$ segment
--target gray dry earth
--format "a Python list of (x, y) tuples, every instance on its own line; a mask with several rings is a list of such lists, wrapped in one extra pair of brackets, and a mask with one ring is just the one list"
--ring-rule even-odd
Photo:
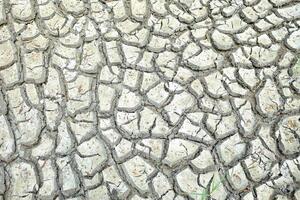
[(300, 0), (123, 0), (113, 1), (91, 0), (0, 0), (0, 200), (62, 199), (77, 200), (184, 200), (191, 199), (270, 200), (300, 200), (300, 67), (295, 67), (300, 50)]

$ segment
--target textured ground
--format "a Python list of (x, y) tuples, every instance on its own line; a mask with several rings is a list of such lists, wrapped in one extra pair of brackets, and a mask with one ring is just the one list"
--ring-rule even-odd
[(39, 199), (106, 200), (156, 200), (215, 199), (248, 200), (257, 199), (300, 200), (300, 66), (296, 68), (300, 47), (300, 2), (295, 0), (130, 0), (109, 1), (96, 0), (0, 0), (0, 199), (15, 200)]

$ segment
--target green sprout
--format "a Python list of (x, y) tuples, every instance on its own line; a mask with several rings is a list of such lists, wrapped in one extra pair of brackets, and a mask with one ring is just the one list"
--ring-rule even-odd
[(191, 193), (197, 197), (199, 196), (200, 197), (199, 200), (207, 200), (214, 192), (218, 190), (224, 181), (225, 180), (225, 176), (221, 177), (219, 181), (216, 181), (214, 177), (214, 174), (208, 183), (206, 187), (201, 193)]

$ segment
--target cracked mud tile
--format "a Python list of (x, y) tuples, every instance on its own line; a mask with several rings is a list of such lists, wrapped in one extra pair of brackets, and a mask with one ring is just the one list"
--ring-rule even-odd
[(23, 199), (110, 200), (192, 200), (200, 199), (235, 200), (269, 199), (300, 200), (299, 178), (300, 174), (300, 79), (299, 75), (300, 23), (300, 2), (291, 0), (235, 0), (231, 1), (211, 0), (56, 0), (0, 0), (0, 199), (17, 200)]

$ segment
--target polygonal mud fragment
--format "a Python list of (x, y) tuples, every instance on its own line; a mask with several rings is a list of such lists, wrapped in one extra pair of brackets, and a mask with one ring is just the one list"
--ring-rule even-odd
[(269, 79), (267, 79), (263, 87), (258, 94), (258, 96), (257, 101), (258, 99), (258, 105), (262, 112), (267, 115), (271, 115), (279, 110), (282, 103), (281, 101), (281, 97), (277, 90), (275, 83)]
[(246, 176), (242, 166), (239, 164), (235, 166), (228, 171), (228, 177), (230, 181), (230, 184), (236, 189), (234, 190), (242, 191), (246, 189), (249, 184), (249, 182)]
[(165, 18), (161, 19), (159, 19), (157, 23), (154, 26), (154, 32), (156, 32), (163, 35), (167, 36), (172, 34), (178, 29), (183, 26), (176, 18), (170, 15), (167, 15)]
[(59, 119), (59, 115), (58, 106), (55, 102), (49, 101), (48, 99), (46, 100), (45, 101), (45, 111), (46, 121), (48, 125), (51, 129), (53, 129), (55, 128), (57, 124)]
[(201, 52), (201, 48), (195, 43), (191, 43), (189, 44), (184, 48), (183, 53), (183, 60), (187, 60), (192, 57), (195, 56)]
[(38, 139), (42, 125), (42, 120), (39, 111), (36, 109), (28, 106), (23, 100), (23, 98), (20, 89), (15, 89), (8, 92), (7, 92), (9, 103), (15, 117), (15, 123), (17, 124), (17, 128), (18, 128), (15, 133), (16, 133), (19, 140), (18, 142), (22, 144), (31, 144), (35, 143)]
[(292, 33), (291, 33), (287, 39), (287, 43), (292, 49), (299, 50), (300, 48), (300, 43), (299, 45), (300, 37), (300, 31), (296, 31)]
[(71, 22), (72, 22), (70, 18), (69, 19), (56, 13), (55, 13), (53, 17), (49, 19), (44, 21), (46, 26), (47, 31), (48, 31), (53, 35), (58, 35), (62, 34), (63, 35), (67, 33), (69, 31)]
[(116, 130), (112, 129), (107, 129), (109, 130), (103, 130), (101, 133), (106, 139), (107, 140), (112, 144), (116, 144), (117, 142), (121, 137), (121, 136)]
[(72, 138), (76, 138), (77, 141), (80, 142), (90, 135), (91, 134), (93, 129), (93, 125), (90, 120), (89, 118), (87, 121), (82, 121), (84, 122), (78, 121), (69, 121), (71, 130), (73, 134), (74, 137)]
[(117, 43), (113, 41), (111, 42), (109, 42), (105, 43), (107, 55), (108, 55), (109, 62), (112, 64), (117, 64), (121, 62), (121, 58), (117, 45)]
[(114, 166), (111, 166), (102, 171), (103, 175), (103, 178), (106, 183), (108, 183), (110, 190), (111, 188), (111, 193), (112, 191), (116, 191), (118, 192), (120, 197), (126, 195), (126, 192), (127, 194), (129, 189), (126, 183), (122, 180), (118, 171)]
[(299, 130), (300, 124), (299, 119), (299, 115), (295, 115), (297, 116), (293, 116), (286, 118), (282, 121), (278, 130), (276, 133), (276, 137), (277, 136), (280, 149), (282, 150), (284, 154), (294, 154), (298, 152), (299, 152), (300, 148), (299, 135), (300, 135)]
[[(181, 134), (186, 135), (193, 137), (205, 140), (207, 140), (209, 139), (209, 135), (208, 137), (205, 137), (205, 131), (203, 129), (196, 125), (194, 125), (192, 121), (188, 119), (185, 119), (179, 130), (179, 133), (183, 133)], [(200, 122), (202, 118), (201, 114), (200, 113), (199, 120)]]
[(258, 67), (262, 67), (269, 66), (273, 63), (274, 63), (277, 57), (280, 50), (280, 46), (275, 44), (276, 45), (273, 45), (269, 48), (258, 47), (254, 47), (250, 50), (246, 49), (248, 55), (246, 56), (249, 56), (254, 60)]
[(152, 7), (153, 10), (159, 14), (163, 15), (167, 14), (167, 9), (166, 11), (165, 5), (164, 7), (166, 1), (164, 0), (150, 0)]
[(11, 178), (11, 185), (8, 191), (8, 198), (15, 199), (19, 197), (25, 197), (25, 199), (29, 199), (33, 198), (33, 196), (32, 192), (39, 188), (37, 180), (37, 175), (35, 171), (35, 166), (31, 163), (21, 160), (18, 159), (13, 162), (9, 165), (9, 171)]
[(259, 16), (257, 12), (251, 7), (247, 7), (242, 10), (242, 14), (245, 18), (245, 21), (249, 22), (253, 22), (257, 21)]
[(93, 73), (97, 72), (99, 66), (102, 65), (103, 61), (103, 58), (99, 50), (99, 49), (98, 45), (96, 41), (88, 43), (86, 43), (83, 47), (82, 58), (80, 68), (83, 71), (89, 73)]
[(10, 4), (12, 5), (11, 12), (14, 18), (16, 18), (20, 20), (26, 21), (31, 19), (32, 18), (34, 13), (33, 9), (33, 5), (32, 5), (31, 1), (27, 0), (10, 0)]
[(124, 45), (123, 43), (122, 48), (123, 52), (125, 59), (125, 60), (129, 65), (134, 64), (136, 64), (138, 58), (140, 54), (141, 50), (140, 48), (135, 47), (127, 45)]
[(130, 180), (130, 184), (134, 186), (136, 188), (141, 192), (143, 193), (147, 191), (148, 191), (149, 188), (147, 182), (148, 177), (149, 177), (154, 170), (155, 169), (141, 158), (142, 157), (137, 156), (133, 158), (122, 164), (122, 168), (123, 168), (126, 174), (126, 176), (128, 176)]
[(131, 109), (136, 109), (140, 104), (140, 97), (136, 94), (135, 93), (130, 91), (131, 90), (124, 89), (121, 94), (121, 95), (118, 100), (118, 108), (123, 109), (127, 109), (127, 110)]
[(236, 33), (247, 26), (247, 24), (240, 18), (238, 14), (236, 14), (234, 15), (228, 19), (227, 19), (218, 26), (218, 29), (225, 32), (232, 33)]
[(77, 15), (83, 12), (84, 10), (84, 3), (78, 0), (62, 0), (62, 4), (63, 6), (67, 11)]
[(143, 152), (147, 155), (154, 158), (155, 159), (160, 159), (162, 156), (163, 151), (164, 147), (164, 141), (160, 139), (145, 139), (140, 142), (140, 143), (136, 145), (136, 147), (139, 151)]
[(169, 96), (169, 94), (165, 89), (165, 87), (163, 83), (161, 83), (159, 84), (150, 90), (147, 94), (147, 96), (150, 102), (154, 104), (155, 106), (159, 107), (161, 106), (165, 103)]
[(233, 115), (225, 116), (221, 116), (213, 115), (209, 114), (207, 119), (206, 123), (208, 127), (218, 139), (224, 137), (233, 132), (236, 130), (236, 117)]
[(0, 115), (0, 152), (0, 156), (1, 160), (6, 160), (10, 158), (15, 150), (14, 137), (14, 136), (6, 118), (2, 115)]
[(272, 162), (274, 161), (275, 157), (273, 153), (263, 146), (263, 143), (258, 139), (251, 141), (252, 149), (252, 150), (249, 157), (245, 159), (244, 163), (246, 168), (245, 168), (253, 181), (258, 182), (260, 181), (271, 173)]
[(223, 82), (222, 82), (224, 78), (223, 77), (219, 72), (215, 72), (205, 77), (205, 79), (207, 86), (208, 91), (214, 95), (216, 95), (223, 96), (227, 94), (227, 92), (225, 88), (224, 87)]
[(109, 194), (106, 187), (104, 186), (100, 186), (96, 188), (88, 191), (88, 195), (86, 195), (90, 198), (88, 199), (96, 199), (100, 197), (104, 199), (105, 200), (107, 199), (108, 200), (110, 199)]
[(262, 200), (266, 199), (271, 198), (274, 192), (274, 189), (270, 186), (273, 186), (268, 184), (268, 183), (264, 184), (259, 186), (260, 187), (255, 188), (257, 194), (257, 198), (258, 200)]
[(95, 137), (94, 137), (89, 140), (84, 142), (77, 147), (78, 152), (79, 154), (75, 156), (75, 159), (78, 165), (78, 167), (83, 174), (84, 175), (88, 175), (88, 176), (94, 173), (97, 168), (101, 167), (103, 163), (107, 160), (107, 155), (105, 147), (99, 139)]
[(244, 141), (240, 138), (238, 134), (234, 134), (234, 135), (228, 138), (223, 142), (219, 145), (218, 149), (219, 155), (222, 161), (227, 165), (237, 160), (242, 158), (245, 155), (246, 151), (246, 145)]
[(37, 105), (41, 103), (41, 102), (38, 95), (36, 85), (34, 84), (26, 84), (25, 87), (25, 92), (29, 102), (29, 104), (33, 105)]
[(150, 109), (146, 107), (140, 112), (139, 127), (139, 129), (141, 132), (146, 134), (150, 132), (151, 134), (156, 135), (167, 135), (168, 133), (168, 129), (169, 129), (167, 124), (162, 118), (159, 113), (156, 113), (155, 110)]
[(192, 156), (198, 149), (198, 145), (197, 144), (186, 140), (178, 139), (174, 139), (169, 142), (169, 144), (168, 151), (165, 158), (163, 162), (169, 165), (170, 166), (178, 165), (180, 160), (185, 160)]
[(249, 135), (253, 134), (253, 132), (257, 124), (256, 117), (255, 119), (255, 114), (253, 113), (251, 104), (248, 101), (246, 102), (240, 99), (236, 99), (236, 106), (239, 107), (238, 113), (239, 111), (240, 115), (240, 123), (239, 123), (245, 135)]
[(128, 34), (133, 32), (134, 31), (139, 27), (139, 23), (134, 22), (128, 19), (127, 20), (117, 23), (116, 26), (122, 33)]
[(131, 151), (132, 145), (132, 144), (129, 140), (123, 139), (122, 139), (119, 144), (115, 147), (115, 151), (118, 158), (122, 158), (127, 156), (128, 157)]
[(106, 112), (111, 110), (114, 97), (115, 97), (115, 90), (112, 88), (106, 85), (101, 84), (98, 89), (99, 101), (99, 105), (100, 111), (106, 111)]
[(165, 105), (165, 109), (167, 112), (171, 122), (174, 123), (176, 123), (180, 117), (182, 113), (183, 113), (194, 105), (195, 101), (194, 97), (188, 93), (186, 92), (182, 92), (184, 93), (177, 94), (173, 97), (172, 101), (166, 106)]
[(16, 83), (19, 81), (19, 77), (18, 68), (16, 64), (13, 64), (13, 65), (5, 69), (1, 70), (0, 71), (0, 77), (4, 83), (8, 86)]
[(13, 64), (15, 60), (15, 50), (12, 42), (8, 41), (5, 42), (0, 44), (0, 70), (5, 68)]
[(258, 80), (258, 78), (256, 76), (255, 71), (254, 69), (250, 69), (240, 68), (238, 72), (243, 82), (252, 88), (257, 84)]
[(290, 175), (297, 181), (299, 181), (300, 179), (300, 169), (298, 168), (300, 159), (299, 156), (297, 159), (289, 160), (286, 161), (286, 163), (290, 172)]
[(43, 183), (40, 189), (38, 195), (42, 197), (40, 198), (47, 197), (53, 197), (55, 193), (56, 189), (56, 173), (55, 169), (51, 160), (43, 160), (39, 161), (39, 166), (41, 169), (42, 179), (42, 183)]
[(141, 91), (143, 92), (147, 90), (149, 90), (157, 84), (155, 83), (158, 83), (160, 79), (159, 78), (156, 74), (148, 73), (143, 73), (143, 79), (141, 85)]
[(299, 3), (291, 0), (241, 0), (233, 2), (214, 0), (127, 0), (117, 1), (111, 0), (93, 1), (66, 0), (58, 1), (0, 0), (0, 199), (26, 199), (107, 200), (124, 199), (133, 200), (238, 199), (248, 200), (283, 199), (300, 199), (299, 183), (299, 106), (300, 82), (298, 77)]
[(138, 82), (139, 77), (140, 73), (136, 70), (132, 70), (128, 69), (128, 71), (127, 69), (124, 75), (124, 81), (123, 79), (124, 85), (128, 86), (132, 88), (135, 88)]
[(151, 69), (153, 68), (152, 64), (153, 60), (153, 53), (151, 52), (146, 51), (144, 52), (143, 52), (142, 56), (138, 62), (137, 61), (137, 66), (142, 69)]
[(128, 35), (124, 35), (124, 41), (132, 45), (141, 47), (145, 46), (148, 42), (147, 40), (148, 40), (150, 33), (149, 29), (143, 28), (142, 29), (134, 31), (134, 32)]
[(167, 193), (168, 191), (172, 189), (172, 188), (167, 178), (164, 174), (160, 173), (153, 179), (152, 184), (153, 182), (153, 186), (156, 192), (159, 196), (161, 196)]
[(99, 76), (100, 81), (102, 81), (110, 83), (115, 83), (119, 82), (119, 77), (120, 69), (119, 71), (118, 67), (114, 66), (105, 66), (101, 68), (100, 77)]
[(242, 67), (246, 66), (247, 67), (252, 66), (252, 64), (248, 56), (245, 54), (244, 49), (245, 48), (241, 49), (243, 48), (238, 48), (236, 51), (232, 52), (232, 63), (237, 66), (242, 66)]
[(117, 111), (116, 119), (116, 123), (121, 129), (125, 131), (130, 135), (132, 136), (135, 135), (137, 136), (141, 134), (140, 133), (138, 125), (138, 118), (136, 113), (118, 112)]
[(72, 138), (68, 130), (67, 124), (63, 121), (62, 121), (58, 127), (57, 140), (57, 145), (55, 151), (56, 153), (61, 154), (65, 154), (71, 150), (73, 146), (72, 139)]
[(131, 0), (130, 2), (131, 8), (131, 12), (134, 17), (140, 20), (141, 20), (145, 17), (147, 10), (147, 1), (145, 0)]
[(164, 67), (168, 68), (173, 69), (176, 67), (177, 59), (177, 55), (173, 52), (169, 51), (165, 51), (161, 53), (160, 53), (155, 62), (156, 62), (156, 64), (160, 67)]
[(166, 46), (169, 42), (169, 40), (163, 38), (158, 36), (153, 35), (148, 45), (148, 48), (152, 51), (156, 52), (160, 52), (164, 50)]
[(188, 168), (186, 168), (176, 175), (177, 184), (179, 185), (180, 189), (186, 193), (191, 195), (193, 193), (197, 193), (203, 191), (203, 187), (202, 189), (198, 184), (198, 176), (194, 173)]
[(32, 156), (34, 157), (38, 157), (49, 156), (51, 154), (54, 147), (54, 141), (51, 135), (47, 133), (42, 133), (41, 140), (40, 138), (39, 144), (32, 148)]
[[(281, 16), (290, 20), (294, 18), (299, 18), (300, 14), (299, 15), (299, 10), (300, 4), (299, 3), (295, 3), (297, 4), (288, 5), (284, 7), (278, 9), (278, 12)], [(281, 0), (285, 2), (282, 3), (288, 3), (287, 1), (289, 0)]]
[(61, 38), (60, 37), (60, 41), (63, 45), (67, 46), (72, 47), (74, 48), (75, 47), (81, 46), (80, 45), (82, 41), (79, 34), (75, 33), (70, 33), (65, 36)]
[(41, 52), (37, 53), (35, 52), (31, 52), (33, 53), (26, 54), (24, 55), (25, 69), (25, 76), (26, 80), (30, 81), (32, 80), (35, 82), (39, 83), (43, 82), (45, 78), (45, 74), (44, 61), (43, 55)]
[(218, 31), (214, 31), (211, 36), (214, 43), (218, 49), (223, 50), (229, 50), (234, 44), (234, 43), (231, 37), (225, 34)]
[(90, 102), (90, 94), (89, 94), (91, 82), (91, 78), (83, 76), (84, 75), (78, 75), (75, 80), (71, 81), (73, 82), (68, 83), (68, 89), (71, 91), (67, 94), (69, 95), (69, 100), (67, 104), (67, 107), (70, 112), (75, 112), (75, 111), (83, 108), (88, 106)]
[(83, 181), (85, 185), (86, 188), (92, 188), (98, 186), (102, 180), (102, 176), (98, 173), (94, 174), (96, 175), (89, 176), (85, 176)]
[(209, 49), (205, 49), (198, 55), (192, 57), (188, 59), (189, 66), (193, 69), (198, 70), (206, 70), (211, 69), (216, 67), (215, 64), (216, 61), (218, 57), (218, 53), (217, 55), (213, 50)]
[(59, 182), (61, 186), (61, 189), (63, 194), (68, 196), (74, 194), (79, 188), (79, 180), (75, 171), (71, 164), (70, 158), (66, 157), (62, 157), (64, 158), (57, 159), (56, 163), (58, 166), (60, 171), (59, 176)]
[(209, 168), (214, 166), (214, 162), (211, 152), (208, 150), (203, 150), (196, 158), (191, 161), (192, 164), (199, 169), (202, 170)]

